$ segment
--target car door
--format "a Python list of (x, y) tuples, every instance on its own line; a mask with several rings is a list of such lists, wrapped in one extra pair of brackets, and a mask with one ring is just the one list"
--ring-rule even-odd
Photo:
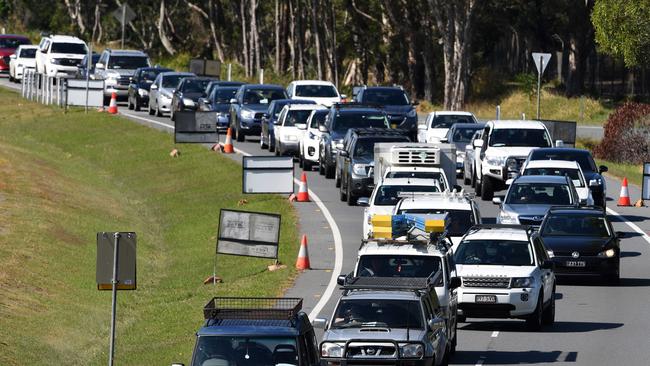
[(433, 364), (437, 365), (440, 364), (445, 355), (448, 330), (446, 326), (441, 329), (432, 330), (429, 326), (428, 321), (437, 318), (445, 318), (436, 294), (435, 291), (430, 291), (427, 296), (423, 296), (425, 313), (425, 326), (427, 330), (427, 339), (434, 348), (436, 355), (436, 359)]
[(283, 108), (279, 115), (277, 120), (277, 124), (274, 125), (274, 136), (276, 149), (278, 148), (280, 141), (281, 131), (289, 109), (290, 108), (286, 107), (284, 108)]
[[(154, 108), (158, 105), (158, 95), (159, 95), (162, 84), (163, 75), (158, 75), (155, 80), (153, 84), (154, 85), (156, 85), (156, 88), (150, 88), (150, 93), (149, 91), (150, 96), (149, 100), (150, 100), (149, 104)], [(151, 104), (154, 102), (155, 106)]]
[(345, 187), (345, 191), (348, 195), (350, 188), (347, 184), (347, 180), (350, 174), (351, 166), (352, 154), (354, 150), (354, 147), (358, 140), (358, 138), (352, 137), (344, 147), (344, 149), (347, 153), (347, 156), (342, 156), (341, 159), (342, 166), (341, 169), (341, 185)]
[(546, 249), (538, 235), (533, 238), (533, 244), (535, 252), (537, 259), (537, 267), (540, 272), (541, 276), (541, 281), (544, 287), (544, 298), (543, 300), (545, 303), (550, 300), (552, 294), (554, 282), (554, 275), (552, 269), (545, 269), (541, 268), (542, 263), (547, 260), (550, 260)]

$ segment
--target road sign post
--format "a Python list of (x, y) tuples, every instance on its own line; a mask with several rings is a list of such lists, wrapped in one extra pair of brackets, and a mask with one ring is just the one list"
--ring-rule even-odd
[(111, 284), (112, 282), (112, 293), (111, 316), (111, 331), (109, 353), (109, 366), (113, 366), (114, 356), (115, 333), (116, 311), (117, 281), (118, 265), (119, 241), (120, 233), (114, 233), (114, 240), (113, 263), (113, 274)]
[(551, 53), (532, 53), (533, 60), (536, 66), (538, 72), (537, 93), (537, 119), (540, 119), (540, 110), (541, 88), (541, 77), (545, 69), (549, 62), (551, 57)]
[(121, 23), (121, 48), (124, 48), (125, 31), (125, 27), (127, 23), (129, 23), (135, 19), (136, 15), (134, 11), (128, 6), (129, 5), (125, 3), (111, 14)]

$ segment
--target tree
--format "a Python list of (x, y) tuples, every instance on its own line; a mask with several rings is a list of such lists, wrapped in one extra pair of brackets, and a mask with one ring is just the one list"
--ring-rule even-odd
[(591, 19), (595, 28), (595, 37), (601, 51), (616, 57), (622, 57), (627, 67), (650, 65), (650, 0), (597, 0), (592, 13)]

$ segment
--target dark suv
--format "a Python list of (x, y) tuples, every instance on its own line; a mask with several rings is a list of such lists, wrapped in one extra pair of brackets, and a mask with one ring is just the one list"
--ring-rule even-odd
[(336, 155), (339, 150), (343, 148), (343, 139), (345, 135), (350, 128), (367, 128), (386, 129), (390, 127), (385, 113), (379, 108), (354, 103), (342, 104), (334, 103), (323, 125), (319, 126), (319, 129), (322, 133), (319, 149), (319, 173), (330, 179), (335, 177)]
[(273, 101), (279, 99), (287, 99), (286, 92), (282, 86), (271, 84), (246, 84), (240, 87), (235, 97), (231, 100), (230, 115), (230, 123), (237, 141), (242, 142), (245, 140), (245, 136), (257, 136), (261, 134), (261, 125), (263, 115), (267, 112), (269, 104)]
[(175, 121), (175, 112), (190, 111), (194, 111), (198, 110), (198, 100), (205, 96), (205, 90), (208, 83), (215, 79), (207, 77), (188, 77), (182, 79), (173, 93), (170, 110), (170, 116), (172, 121)]
[(399, 128), (407, 130), (411, 139), (415, 141), (417, 137), (417, 115), (415, 107), (418, 103), (410, 101), (407, 94), (402, 87), (396, 86), (378, 86), (374, 87), (362, 87), (357, 89), (357, 93), (354, 101), (364, 104), (380, 106), (386, 113), (392, 128)]
[(407, 131), (392, 129), (381, 130), (375, 129), (350, 129), (344, 138), (343, 149), (338, 152), (336, 168), (337, 172), (336, 176), (340, 187), (340, 198), (343, 202), (347, 200), (348, 205), (355, 205), (357, 201), (358, 197), (369, 197), (374, 187), (373, 182), (373, 177), (370, 172), (374, 162), (374, 144), (388, 142), (409, 142), (407, 135)]
[[(204, 308), (205, 323), (196, 334), (196, 342), (190, 366), (223, 365), (253, 366), (260, 365), (283, 365), (314, 366), (319, 365), (318, 347), (314, 331), (307, 315), (301, 311), (302, 298), (252, 298), (214, 297)], [(184, 365), (178, 363), (172, 365)]]

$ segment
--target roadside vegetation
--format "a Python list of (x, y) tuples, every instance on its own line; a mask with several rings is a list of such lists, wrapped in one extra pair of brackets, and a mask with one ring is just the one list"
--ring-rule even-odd
[(238, 207), (241, 198), (241, 166), (235, 162), (199, 146), (181, 145), (182, 157), (172, 159), (168, 153), (174, 147), (171, 136), (114, 116), (73, 110), (64, 115), (62, 110), (25, 101), (12, 91), (0, 90), (0, 177), (0, 303), (1, 365), (98, 365), (106, 363), (108, 353), (111, 291), (98, 291), (95, 284), (96, 232), (117, 230), (138, 232), (138, 290), (119, 292), (116, 355), (116, 365), (162, 365), (177, 361), (187, 362), (191, 355), (194, 333), (202, 321), (202, 307), (212, 295), (247, 296), (278, 296), (296, 273), (291, 267), (273, 272), (265, 271), (271, 260), (219, 255), (217, 272), (224, 280), (223, 284), (203, 286), (203, 280), (212, 274), (219, 208), (231, 208), (282, 214), (280, 261), (288, 263), (295, 259), (298, 247), (297, 222), (294, 210), (284, 197), (269, 195), (247, 196), (248, 203)]

